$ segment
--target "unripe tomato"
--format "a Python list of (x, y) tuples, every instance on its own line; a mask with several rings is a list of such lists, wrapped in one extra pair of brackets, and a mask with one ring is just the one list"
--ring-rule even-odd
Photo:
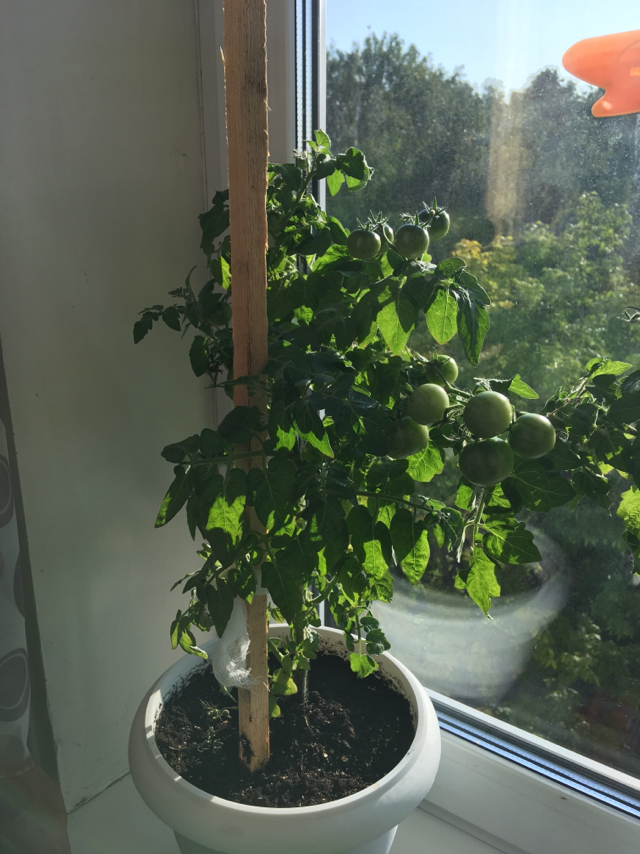
[(386, 222), (376, 227), (376, 231), (382, 239), (382, 245), (393, 245), (394, 239), (394, 233), (393, 228)]
[(508, 442), (514, 452), (525, 459), (536, 459), (549, 453), (555, 445), (556, 435), (554, 427), (550, 420), (544, 416), (532, 413), (524, 413), (517, 418), (509, 431)]
[(491, 438), (486, 440), (466, 445), (462, 450), (459, 457), (459, 468), (466, 479), (476, 485), (484, 487), (495, 485), (509, 476), (513, 468), (514, 462), (513, 452), (507, 442), (498, 438)]
[(448, 233), (450, 225), (450, 218), (448, 214), (445, 210), (440, 210), (434, 214), (433, 208), (426, 208), (419, 212), (419, 218), (422, 223), (425, 223), (431, 243), (441, 239)]
[(454, 383), (458, 375), (458, 368), (457, 364), (453, 358), (444, 354), (439, 354), (435, 359), (428, 362), (425, 368), (426, 375), (431, 383), (443, 385), (445, 381), (450, 384)]
[(410, 223), (406, 223), (397, 230), (395, 237), (395, 247), (398, 253), (407, 259), (420, 259), (429, 246), (429, 236), (425, 229)]
[(434, 383), (426, 383), (415, 389), (407, 401), (407, 411), (410, 417), (420, 425), (429, 425), (441, 421), (449, 404), (449, 398), (443, 387)]
[(356, 229), (349, 234), (347, 241), (347, 249), (352, 257), (363, 260), (369, 260), (374, 258), (381, 250), (381, 240), (379, 235), (372, 231), (361, 229)]
[(447, 212), (443, 210), (436, 214), (428, 226), (428, 231), (431, 241), (436, 241), (441, 239), (448, 233), (450, 226), (450, 218)]
[(389, 433), (388, 440), (388, 455), (394, 458), (403, 458), (414, 454), (425, 448), (428, 442), (429, 432), (427, 427), (416, 422), (411, 417), (407, 416), (394, 423)]
[(494, 391), (484, 391), (470, 398), (463, 411), (463, 419), (468, 429), (476, 436), (480, 438), (489, 438), (498, 435), (507, 429), (512, 419), (512, 405), (504, 395)]

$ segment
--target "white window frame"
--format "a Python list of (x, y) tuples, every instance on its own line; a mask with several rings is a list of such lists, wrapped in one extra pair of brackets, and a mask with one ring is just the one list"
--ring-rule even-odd
[[(434, 786), (422, 806), (426, 810), (508, 854), (640, 854), (640, 821), (596, 801), (447, 732), (443, 732), (441, 765)], [(207, 204), (218, 190), (227, 187), (222, 48), (222, 0), (196, 0), (201, 58), (202, 121)], [(268, 34), (268, 66), (270, 157), (275, 162), (287, 162), (295, 145), (295, 0), (267, 0)], [(464, 710), (465, 714), (519, 736), (524, 743), (543, 745), (557, 756), (636, 789), (640, 795), (639, 781), (482, 714), (430, 691), (432, 697), (451, 710)], [(320, 0), (320, 19), (324, 21), (324, 0)], [(320, 91), (326, 91), (325, 80), (320, 81)]]

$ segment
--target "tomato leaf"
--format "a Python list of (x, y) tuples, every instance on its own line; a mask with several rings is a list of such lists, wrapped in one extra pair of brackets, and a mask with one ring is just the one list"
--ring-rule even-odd
[(192, 369), (196, 376), (201, 376), (207, 371), (209, 363), (209, 351), (206, 339), (202, 336), (196, 335), (193, 340), (190, 348), (189, 357)]
[(302, 593), (300, 582), (299, 571), (296, 571), (295, 560), (293, 565), (285, 553), (275, 562), (266, 561), (261, 565), (262, 583), (269, 591), (274, 603), (287, 622), (292, 622), (302, 606)]
[(357, 674), (358, 678), (364, 678), (379, 668), (377, 664), (368, 654), (350, 653), (350, 666), (352, 671)]
[(530, 399), (538, 399), (539, 395), (521, 379), (520, 374), (516, 374), (511, 380), (507, 390), (523, 398)]
[(467, 291), (457, 291), (458, 298), (458, 314), (457, 319), (458, 333), (464, 348), (466, 357), (473, 366), (477, 366), (484, 339), (489, 327), (489, 318), (486, 308), (475, 301)]
[(439, 474), (443, 471), (444, 465), (440, 450), (430, 441), (425, 448), (417, 453), (406, 458), (408, 462), (408, 474), (416, 481), (424, 483), (431, 481), (433, 477)]
[(426, 569), (430, 554), (427, 529), (422, 522), (417, 521), (413, 513), (408, 508), (402, 508), (397, 510), (391, 521), (390, 530), (393, 547), (398, 561), (407, 579), (413, 584), (417, 584), (420, 580)]
[(496, 597), (500, 595), (500, 586), (495, 575), (495, 564), (483, 551), (476, 547), (474, 557), (470, 564), (469, 570), (465, 579), (460, 575), (456, 576), (455, 585), (458, 589), (466, 589), (469, 595), (486, 615), (491, 605), (491, 597)]
[(351, 510), (347, 519), (347, 524), (351, 537), (351, 542), (354, 553), (363, 565), (366, 572), (376, 580), (388, 572), (387, 562), (385, 561), (382, 546), (376, 535), (374, 519), (368, 509), (361, 504)]
[(458, 305), (455, 298), (448, 289), (438, 288), (434, 299), (426, 310), (426, 321), (430, 333), (439, 344), (443, 344), (449, 341), (455, 334), (457, 326), (457, 317)]
[(544, 512), (567, 503), (575, 497), (576, 492), (571, 483), (559, 474), (548, 469), (540, 462), (536, 460), (526, 460), (517, 463), (512, 476), (524, 505), (528, 509)]
[(397, 287), (393, 296), (393, 300), (382, 308), (377, 317), (379, 329), (385, 341), (394, 354), (401, 353), (407, 342), (409, 335), (416, 323), (418, 312), (416, 307), (409, 297), (404, 295), (401, 288)]
[(179, 511), (185, 504), (192, 490), (194, 475), (194, 469), (189, 469), (188, 471), (181, 467), (177, 467), (176, 476), (169, 488), (165, 496), (155, 522), (155, 528), (161, 527), (168, 523)]
[(206, 593), (207, 607), (217, 634), (221, 637), (227, 625), (233, 610), (234, 598), (234, 593), (230, 585), (226, 579), (218, 577), (215, 588), (211, 583), (206, 586)]
[(633, 366), (629, 363), (618, 361), (605, 360), (592, 372), (590, 370), (589, 377), (592, 379), (600, 375), (609, 375), (618, 376)]
[(633, 423), (640, 420), (640, 391), (624, 394), (612, 404), (609, 410), (608, 418), (612, 423), (622, 424)]
[(541, 556), (533, 541), (533, 534), (525, 528), (524, 523), (514, 523), (510, 520), (495, 519), (486, 524), (489, 530), (484, 536), (483, 544), (488, 556), (503, 563), (516, 564), (524, 564), (541, 560)]

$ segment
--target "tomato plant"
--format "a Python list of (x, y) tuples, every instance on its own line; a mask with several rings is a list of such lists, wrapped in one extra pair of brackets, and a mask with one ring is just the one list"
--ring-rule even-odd
[(509, 444), (516, 454), (526, 459), (536, 459), (549, 453), (554, 448), (556, 440), (555, 428), (549, 419), (542, 415), (531, 413), (522, 413), (509, 429), (508, 440)]
[(486, 487), (494, 485), (502, 481), (511, 474), (514, 464), (514, 456), (509, 444), (503, 440), (495, 437), (485, 440), (465, 445), (460, 454), (459, 461), (460, 470), (466, 479), (477, 486)]
[(399, 254), (408, 259), (416, 259), (421, 258), (428, 248), (429, 244), (429, 235), (421, 226), (410, 223), (404, 223), (397, 231), (395, 235), (395, 248)]
[(419, 424), (429, 425), (442, 420), (449, 405), (449, 397), (443, 387), (434, 383), (426, 383), (415, 389), (407, 401), (407, 411), (410, 417)]
[(483, 391), (469, 399), (465, 406), (463, 413), (464, 423), (474, 436), (481, 438), (488, 438), (499, 435), (507, 429), (512, 419), (512, 406), (508, 399), (499, 392), (491, 391)]
[(356, 229), (349, 234), (347, 241), (347, 248), (350, 254), (355, 258), (363, 260), (369, 260), (374, 258), (381, 251), (381, 238), (376, 232), (365, 229)]
[[(456, 581), (487, 612), (496, 589), (494, 568), (539, 560), (532, 536), (515, 517), (522, 508), (540, 513), (584, 501), (607, 510), (612, 499), (602, 465), (615, 466), (629, 483), (616, 512), (625, 525), (625, 542), (640, 565), (640, 467), (637, 463), (640, 371), (627, 375), (631, 365), (594, 357), (580, 381), (557, 392), (543, 407), (549, 418), (526, 413), (514, 421), (508, 394), (531, 398), (536, 394), (526, 383), (526, 352), (521, 375), (476, 380), (476, 390), (455, 387), (459, 367), (446, 353), (427, 361), (408, 347), (410, 333), (424, 314), (435, 345), (457, 333), (459, 352), (477, 372), (490, 314), (487, 294), (461, 258), (446, 258), (436, 266), (422, 260), (429, 240), (417, 214), (399, 227), (391, 247), (391, 227), (381, 215), (348, 235), (342, 225), (323, 211), (308, 192), (316, 177), (325, 178), (330, 193), (363, 187), (372, 175), (363, 153), (354, 148), (334, 155), (327, 135), (319, 132), (294, 164), (270, 164), (267, 196), (270, 242), (267, 257), (269, 360), (261, 377), (233, 377), (232, 274), (228, 193), (217, 192), (211, 209), (200, 217), (208, 282), (197, 292), (190, 279), (171, 293), (173, 304), (144, 309), (133, 330), (136, 343), (160, 320), (175, 331), (194, 333), (188, 354), (194, 373), (232, 396), (238, 384), (263, 393), (267, 408), (236, 406), (218, 424), (170, 444), (161, 452), (175, 472), (155, 522), (161, 528), (185, 508), (190, 535), (200, 543), (198, 565), (181, 582), (190, 599), (171, 625), (171, 644), (201, 655), (192, 628), (224, 632), (236, 598), (251, 601), (259, 581), (271, 596), (273, 616), (290, 624), (290, 638), (281, 654), (292, 684), (313, 658), (318, 609), (323, 602), (345, 634), (353, 668), (361, 677), (375, 669), (375, 656), (389, 645), (370, 609), (375, 600), (390, 601), (394, 580), (387, 567), (395, 557), (409, 581), (423, 576), (430, 536), (465, 562)], [(450, 458), (463, 478), (455, 498), (447, 505), (434, 497), (429, 485), (443, 473), (445, 460)], [(439, 211), (434, 201), (426, 225), (434, 226)], [(553, 448), (556, 427), (562, 434), (561, 449)]]

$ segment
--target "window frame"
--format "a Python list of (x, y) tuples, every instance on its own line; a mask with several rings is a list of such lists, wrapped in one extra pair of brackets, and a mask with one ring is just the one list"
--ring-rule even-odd
[[(598, 854), (640, 854), (640, 820), (565, 785), (533, 771), (481, 746), (470, 732), (464, 738), (443, 729), (441, 764), (433, 788), (421, 807), (506, 854)], [(222, 3), (195, 0), (200, 56), (200, 82), (206, 203), (210, 201), (216, 190), (226, 187), (226, 136), (224, 106)], [(276, 162), (287, 162), (296, 144), (296, 8), (300, 0), (269, 0), (267, 7), (268, 42), (272, 49), (268, 56), (270, 127), (270, 157)], [(437, 707), (458, 719), (471, 719), (473, 723), (506, 733), (526, 746), (542, 747), (559, 761), (568, 761), (590, 773), (605, 774), (613, 784), (620, 784), (640, 794), (640, 782), (511, 726), (428, 690)], [(325, 114), (322, 93), (326, 93), (326, 76), (324, 24), (326, 12), (325, 0), (313, 0), (317, 39), (313, 69), (316, 81), (314, 118), (321, 124)]]

